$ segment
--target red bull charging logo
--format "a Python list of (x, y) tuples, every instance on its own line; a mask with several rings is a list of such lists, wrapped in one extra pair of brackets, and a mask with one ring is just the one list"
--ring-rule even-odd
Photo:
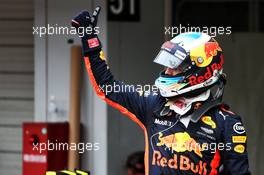
[(216, 56), (218, 51), (222, 51), (222, 50), (218, 44), (217, 42), (208, 42), (196, 48), (191, 50), (190, 52), (190, 56), (191, 60), (195, 62), (197, 67), (205, 67), (209, 65), (212, 61), (214, 56)]
[(207, 42), (206, 44), (205, 42), (204, 50), (206, 57), (206, 59), (210, 58), (217, 55), (217, 51), (222, 51), (217, 42)]
[(178, 152), (187, 152), (185, 151), (193, 152), (200, 157), (202, 157), (203, 156), (201, 152), (202, 152), (202, 149), (199, 143), (198, 143), (192, 138), (190, 136), (187, 132), (178, 132), (180, 133), (176, 133), (166, 136), (164, 136), (164, 138), (162, 133), (159, 133), (159, 143), (157, 143), (157, 146), (161, 146), (165, 145), (165, 146), (173, 151)]

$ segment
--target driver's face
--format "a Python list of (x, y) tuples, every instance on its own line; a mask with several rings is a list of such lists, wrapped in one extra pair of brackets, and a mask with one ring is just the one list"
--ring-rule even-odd
[(175, 76), (180, 73), (181, 73), (183, 72), (179, 69), (177, 69), (167, 68), (169, 67), (165, 68), (165, 73), (166, 75)]

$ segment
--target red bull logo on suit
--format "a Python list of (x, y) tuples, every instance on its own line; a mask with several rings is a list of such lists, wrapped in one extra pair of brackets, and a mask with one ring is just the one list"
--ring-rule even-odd
[(164, 145), (172, 151), (179, 152), (183, 152), (187, 151), (191, 152), (192, 151), (197, 155), (200, 157), (203, 157), (202, 153), (202, 149), (199, 143), (198, 143), (186, 132), (180, 132), (176, 133), (166, 136), (164, 136), (164, 138), (162, 133), (159, 133), (159, 143), (157, 143), (157, 146), (162, 146)]

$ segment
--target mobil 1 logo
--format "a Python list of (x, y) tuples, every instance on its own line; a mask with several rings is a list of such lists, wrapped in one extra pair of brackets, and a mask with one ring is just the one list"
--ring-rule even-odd
[(131, 22), (140, 20), (140, 0), (109, 0), (107, 1), (108, 19), (110, 21), (127, 21), (127, 22), (131, 21)]

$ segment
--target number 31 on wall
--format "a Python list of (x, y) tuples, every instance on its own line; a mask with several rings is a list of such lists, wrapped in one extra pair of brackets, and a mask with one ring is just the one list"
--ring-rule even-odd
[(108, 20), (111, 21), (139, 21), (140, 19), (140, 0), (108, 0), (107, 6), (108, 10)]

